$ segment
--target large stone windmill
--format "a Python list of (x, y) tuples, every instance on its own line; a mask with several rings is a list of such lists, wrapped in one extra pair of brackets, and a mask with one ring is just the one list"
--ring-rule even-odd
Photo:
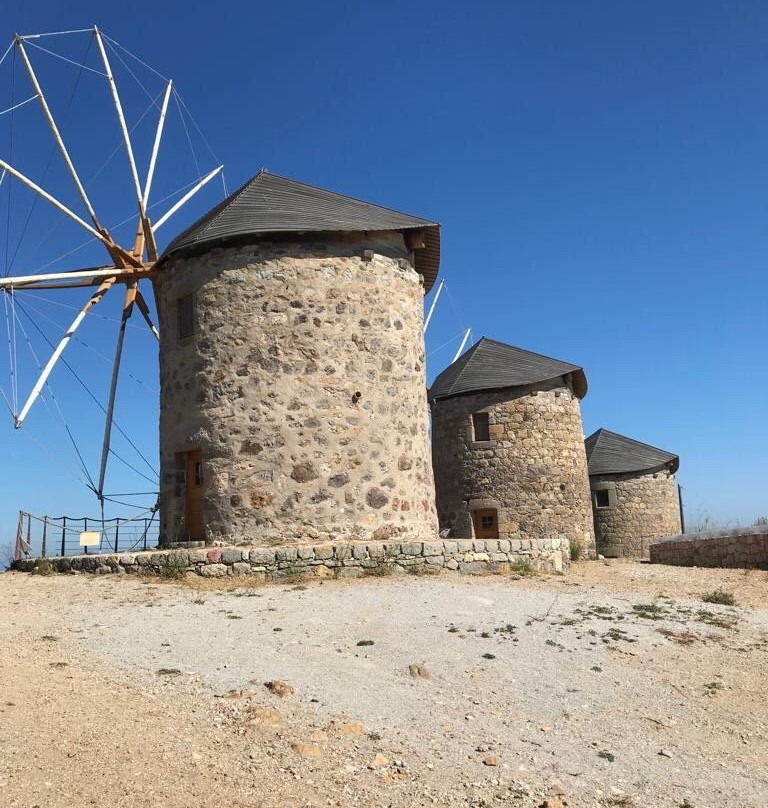
[[(438, 534), (428, 433), (423, 327), (423, 297), (436, 279), (439, 263), (439, 226), (435, 223), (262, 171), (185, 231), (159, 256), (154, 234), (176, 210), (220, 171), (220, 166), (202, 178), (154, 224), (147, 215), (147, 205), (170, 89), (164, 98), (147, 175), (142, 185), (101, 33), (94, 29), (124, 140), (136, 195), (137, 227), (133, 245), (119, 246), (100, 222), (80, 180), (26, 55), (24, 37), (15, 39), (56, 142), (91, 220), (90, 224), (4, 160), (1, 167), (101, 241), (111, 261), (108, 266), (55, 274), (8, 278), (0, 282), (8, 290), (97, 286), (52, 354), (14, 421), (20, 427), (64, 348), (88, 312), (117, 284), (125, 287), (124, 306), (112, 375), (97, 494), (102, 495), (125, 323), (137, 307), (160, 339), (160, 538), (164, 544), (242, 540), (284, 544), (308, 539), (433, 538)], [(156, 331), (139, 285), (151, 278), (160, 322)]]

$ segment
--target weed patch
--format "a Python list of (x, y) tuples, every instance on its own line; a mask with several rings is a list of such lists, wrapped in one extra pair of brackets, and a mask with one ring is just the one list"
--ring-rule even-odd
[(570, 560), (574, 562), (579, 561), (583, 557), (584, 549), (584, 544), (580, 539), (574, 538), (570, 538), (569, 540)]
[(667, 610), (656, 603), (639, 603), (632, 606), (632, 610), (634, 614), (640, 617), (651, 620), (659, 620), (664, 619), (664, 615), (668, 614)]
[(730, 606), (736, 606), (736, 601), (734, 595), (731, 593), (720, 590), (715, 590), (702, 595), (701, 600), (706, 603)]

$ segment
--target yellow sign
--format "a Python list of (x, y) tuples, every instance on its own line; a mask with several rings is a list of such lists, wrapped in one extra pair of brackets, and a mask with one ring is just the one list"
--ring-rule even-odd
[(80, 546), (98, 546), (101, 542), (101, 536), (100, 532), (80, 532)]

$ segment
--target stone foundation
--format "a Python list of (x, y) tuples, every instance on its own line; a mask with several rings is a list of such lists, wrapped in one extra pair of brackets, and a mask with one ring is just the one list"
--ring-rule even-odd
[(14, 561), (13, 569), (31, 572), (44, 560), (57, 572), (116, 573), (140, 573), (174, 577), (187, 574), (214, 578), (250, 576), (265, 582), (295, 577), (340, 578), (397, 573), (425, 574), (447, 570), (468, 574), (501, 573), (522, 569), (561, 571), (569, 566), (569, 548), (566, 540), (553, 539), (540, 541), (522, 540), (456, 540), (420, 542), (328, 544), (273, 547), (246, 547), (242, 546), (102, 555), (86, 555)]
[(711, 533), (683, 534), (663, 539), (650, 545), (650, 561), (654, 563), (683, 566), (757, 569), (768, 569), (768, 526), (753, 526)]

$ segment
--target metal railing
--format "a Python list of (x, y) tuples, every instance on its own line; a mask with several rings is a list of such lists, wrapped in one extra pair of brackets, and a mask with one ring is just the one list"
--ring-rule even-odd
[[(25, 511), (19, 511), (14, 556), (15, 560), (34, 557), (77, 555), (90, 552), (97, 553), (110, 553), (133, 552), (157, 547), (159, 533), (156, 508), (134, 517), (105, 519), (98, 517), (36, 516)], [(81, 533), (94, 532), (99, 534), (98, 545), (82, 546)]]

